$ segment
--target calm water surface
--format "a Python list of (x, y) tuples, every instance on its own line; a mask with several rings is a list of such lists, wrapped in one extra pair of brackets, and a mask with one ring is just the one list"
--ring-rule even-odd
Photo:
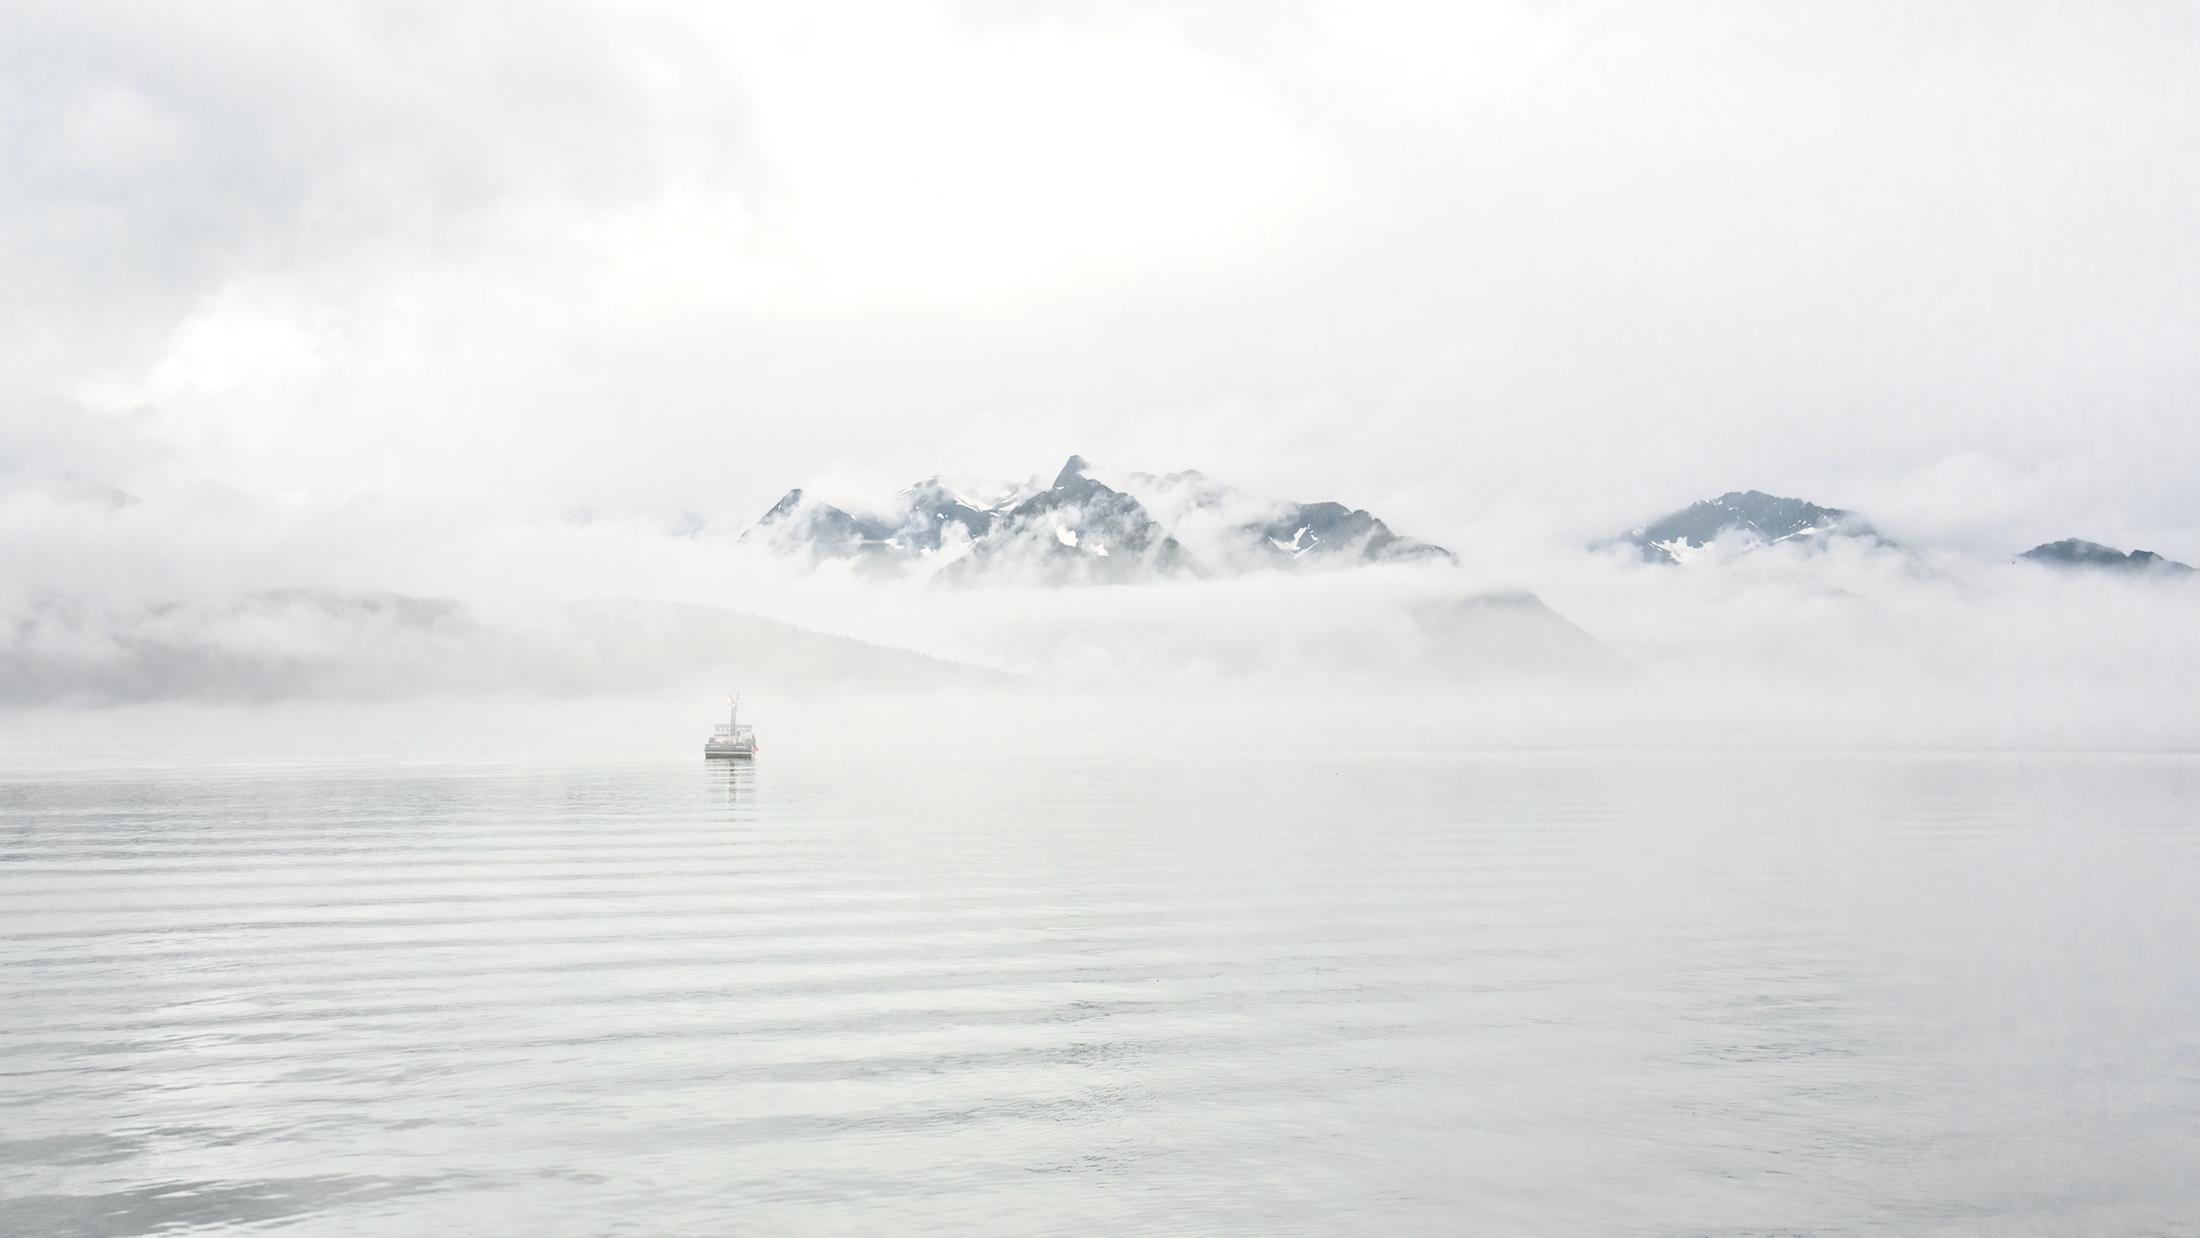
[(2169, 757), (1764, 757), (1495, 755), (1187, 761), (768, 760), (754, 766), (578, 761), (0, 771), (0, 1234), (109, 1236), (241, 1229), (330, 1234), (1001, 1233), (2200, 1234), (2200, 760)]

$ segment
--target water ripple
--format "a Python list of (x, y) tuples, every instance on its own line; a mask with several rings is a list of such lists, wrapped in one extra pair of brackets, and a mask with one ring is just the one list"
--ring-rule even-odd
[(1752, 758), (1540, 754), (1284, 761), (467, 764), (15, 773), (0, 780), (0, 950), (10, 1014), (0, 1032), (0, 1233), (97, 1236), (289, 1225), (314, 1234), (804, 1232), (1927, 1234), (2176, 1233), (2200, 1208), (2190, 1164), (2200, 1141), (2200, 762), (2088, 758)]

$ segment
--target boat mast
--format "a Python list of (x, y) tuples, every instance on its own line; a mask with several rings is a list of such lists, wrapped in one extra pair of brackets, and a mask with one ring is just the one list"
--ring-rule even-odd
[(739, 698), (738, 691), (729, 698), (730, 707), (729, 722), (729, 731), (737, 731), (738, 708)]

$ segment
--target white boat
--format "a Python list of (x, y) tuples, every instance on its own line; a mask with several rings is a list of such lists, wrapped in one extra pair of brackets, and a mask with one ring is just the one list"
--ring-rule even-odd
[(738, 721), (739, 695), (735, 694), (729, 701), (729, 722), (715, 725), (704, 747), (704, 756), (708, 759), (752, 759), (758, 749), (753, 727), (741, 725)]

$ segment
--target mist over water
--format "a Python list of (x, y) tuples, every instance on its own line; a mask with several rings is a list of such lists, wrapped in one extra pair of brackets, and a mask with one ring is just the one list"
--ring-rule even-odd
[(1040, 758), (771, 745), (754, 766), (564, 751), (232, 763), (12, 762), (0, 777), (0, 951), (11, 1015), (0, 1035), (0, 1231), (105, 1236), (241, 1224), (363, 1235), (469, 1226), (543, 1233), (919, 1230), (1122, 1233), (1548, 1232), (2175, 1233), (2200, 1207), (2187, 1166), (2200, 1132), (2200, 983), (2191, 890), (2200, 876), (2200, 765), (2185, 757), (1117, 752)]
[(215, 587), (171, 593), (0, 592), (0, 737), (102, 727), (100, 709), (205, 718), (192, 735), (261, 729), (245, 705), (369, 726), (416, 701), (420, 719), (475, 718), (471, 743), (500, 730), (493, 717), (597, 719), (592, 744), (669, 743), (709, 701), (738, 686), (793, 714), (783, 735), (822, 743), (875, 715), (930, 715), (962, 725), (973, 744), (1031, 745), (1029, 729), (983, 725), (1002, 709), (1064, 720), (1042, 733), (1075, 736), (1079, 712), (1149, 729), (1199, 719), (1177, 742), (1277, 742), (1279, 724), (1349, 729), (1360, 747), (1438, 739), (1475, 746), (1692, 745), (2189, 750), (2200, 747), (2200, 577), (2073, 572), (1939, 551), (1840, 544), (1818, 551), (1771, 545), (1680, 568), (1562, 546), (1495, 547), (1454, 566), (1403, 566), (1053, 589), (1011, 576), (979, 589), (864, 577), (843, 564), (808, 566), (737, 547), (621, 535), (627, 566), (614, 572), (563, 557), (596, 535), (539, 546), (459, 591)]

